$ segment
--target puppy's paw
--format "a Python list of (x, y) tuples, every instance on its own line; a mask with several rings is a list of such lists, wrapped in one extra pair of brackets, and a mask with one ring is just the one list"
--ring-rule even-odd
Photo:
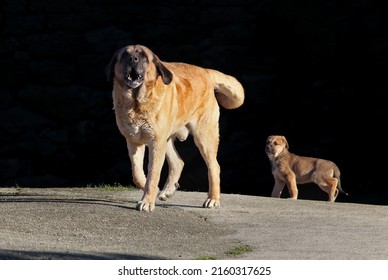
[(174, 186), (170, 186), (166, 187), (160, 192), (158, 196), (160, 200), (165, 201), (169, 198), (173, 196), (175, 192), (179, 187), (179, 185), (177, 182)]
[(154, 211), (155, 207), (155, 203), (152, 203), (144, 201), (138, 201), (137, 205), (136, 206), (136, 210), (147, 212), (151, 212)]
[(206, 208), (219, 208), (220, 206), (220, 200), (218, 199), (214, 199), (208, 198), (208, 200), (207, 198), (203, 204), (203, 207)]

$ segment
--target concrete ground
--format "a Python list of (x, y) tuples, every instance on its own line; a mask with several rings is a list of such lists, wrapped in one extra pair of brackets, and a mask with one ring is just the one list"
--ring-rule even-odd
[(221, 209), (205, 209), (201, 207), (207, 193), (179, 191), (167, 202), (158, 201), (155, 211), (150, 213), (135, 211), (136, 202), (141, 198), (141, 191), (125, 189), (75, 188), (0, 188), (0, 259), (124, 259), (179, 259), (183, 260), (206, 259), (294, 260), (381, 260), (388, 259), (388, 206), (306, 200), (291, 200), (265, 197), (229, 194), (222, 194)]

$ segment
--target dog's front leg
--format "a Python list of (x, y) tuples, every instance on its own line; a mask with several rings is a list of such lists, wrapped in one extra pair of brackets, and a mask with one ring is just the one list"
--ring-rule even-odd
[(290, 199), (297, 199), (298, 197), (298, 191), (297, 187), (296, 178), (294, 173), (290, 173), (285, 176), (286, 178), (286, 182), (289, 192), (290, 196)]
[(144, 190), (146, 182), (146, 177), (144, 173), (144, 161), (145, 145), (139, 145), (132, 143), (128, 140), (127, 141), (127, 147), (132, 167), (132, 176), (134, 184), (139, 188), (143, 190)]
[(154, 210), (155, 206), (155, 201), (159, 191), (158, 185), (159, 183), (161, 171), (165, 159), (166, 149), (166, 145), (167, 141), (163, 141), (162, 143), (154, 141), (148, 146), (149, 150), (149, 156), (148, 171), (147, 178), (142, 199), (136, 204), (136, 209), (140, 211), (150, 212)]
[(285, 185), (285, 182), (279, 178), (277, 177), (275, 177), (275, 184), (271, 194), (271, 197), (275, 197), (280, 198)]

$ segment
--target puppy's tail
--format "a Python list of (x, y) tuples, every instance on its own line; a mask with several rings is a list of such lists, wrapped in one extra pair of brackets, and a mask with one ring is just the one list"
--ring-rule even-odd
[(342, 189), (341, 184), (340, 172), (338, 168), (337, 167), (334, 171), (334, 177), (338, 179), (338, 183), (337, 188), (339, 191), (347, 196), (350, 195)]
[(342, 189), (341, 184), (340, 178), (338, 178), (338, 183), (337, 187), (339, 191), (347, 196), (349, 196), (349, 194)]
[(216, 70), (211, 69), (207, 69), (210, 77), (214, 83), (214, 87), (216, 98), (219, 104), (223, 107), (227, 109), (234, 109), (240, 107), (244, 102), (245, 95), (244, 93), (244, 89), (242, 85), (235, 77), (228, 75), (222, 73)]

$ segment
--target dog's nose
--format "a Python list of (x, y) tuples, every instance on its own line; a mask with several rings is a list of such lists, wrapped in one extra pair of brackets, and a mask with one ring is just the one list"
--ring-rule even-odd
[(133, 62), (137, 63), (139, 61), (139, 57), (135, 55), (130, 55), (129, 59), (130, 59), (131, 62)]

